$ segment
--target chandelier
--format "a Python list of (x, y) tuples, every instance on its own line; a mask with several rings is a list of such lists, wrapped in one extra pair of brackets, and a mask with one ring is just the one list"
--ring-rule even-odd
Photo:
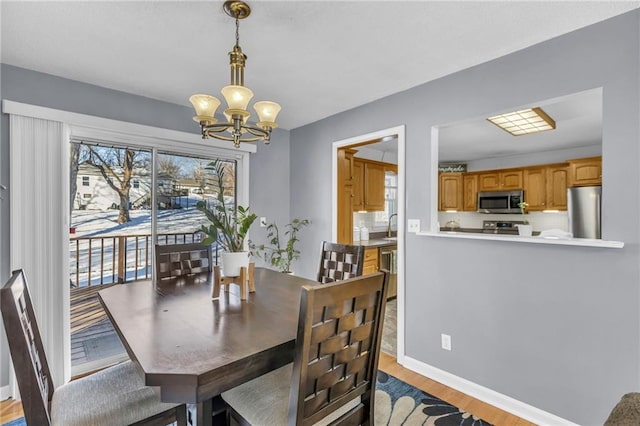
[(250, 7), (242, 1), (225, 1), (223, 8), (226, 14), (235, 19), (236, 29), (236, 42), (230, 54), (230, 84), (220, 90), (228, 106), (224, 111), (227, 122), (219, 122), (215, 117), (216, 110), (221, 103), (219, 99), (213, 96), (204, 94), (194, 94), (189, 99), (197, 114), (192, 118), (200, 124), (203, 140), (210, 137), (222, 140), (233, 141), (235, 148), (239, 147), (241, 142), (252, 142), (264, 140), (265, 144), (269, 144), (272, 129), (277, 127), (276, 118), (281, 108), (276, 102), (268, 101), (256, 102), (253, 107), (258, 117), (257, 123), (251, 124), (248, 120), (251, 113), (246, 109), (254, 93), (248, 88), (244, 86), (244, 70), (247, 57), (243, 52), (239, 44), (239, 20), (247, 18), (251, 12)]

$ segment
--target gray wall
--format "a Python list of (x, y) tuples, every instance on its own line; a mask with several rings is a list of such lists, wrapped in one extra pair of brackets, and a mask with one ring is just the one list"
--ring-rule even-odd
[[(194, 133), (198, 132), (197, 126), (191, 118), (193, 114), (191, 107), (172, 104), (28, 70), (8, 65), (2, 63), (1, 68), (0, 92), (3, 99), (113, 119)], [(289, 171), (287, 166), (289, 159), (289, 131), (276, 128), (269, 146), (258, 145), (258, 152), (250, 157), (250, 197), (252, 210), (275, 220), (286, 222), (289, 218)], [(0, 281), (4, 282), (8, 278), (9, 230), (9, 216), (8, 193), (4, 193), (0, 215), (2, 219), (0, 233), (2, 275)], [(1, 136), (0, 145), (0, 183), (9, 184), (9, 135), (8, 114), (2, 114), (0, 125)], [(0, 387), (8, 384), (8, 367), (7, 362), (0, 364)], [(0, 360), (5, 360), (9, 357), (5, 340), (0, 340)], [(278, 190), (275, 200), (268, 197), (274, 190)], [(256, 226), (251, 233), (261, 235), (260, 229)]]
[[(640, 327), (638, 248), (639, 218), (636, 212), (640, 200), (638, 160), (639, 116), (639, 13), (635, 11), (349, 111), (291, 131), (291, 215), (313, 218), (314, 226), (303, 243), (303, 251), (317, 254), (319, 241), (331, 237), (331, 142), (398, 125), (406, 124), (406, 218), (421, 218), (425, 230), (431, 213), (429, 188), (431, 184), (430, 126), (458, 121), (495, 111), (603, 86), (603, 183), (604, 187), (603, 238), (626, 242), (622, 250), (436, 238), (406, 235), (406, 355), (551, 413), (584, 425), (601, 424), (623, 393), (639, 389)], [(303, 275), (314, 276), (317, 256), (308, 256), (301, 262)], [(440, 332), (452, 335), (452, 352), (440, 350)]]

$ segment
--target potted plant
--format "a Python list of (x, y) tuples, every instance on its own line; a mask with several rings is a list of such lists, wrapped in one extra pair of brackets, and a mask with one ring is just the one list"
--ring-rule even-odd
[(521, 201), (523, 202), (518, 203), (518, 208), (519, 206), (523, 219), (523, 224), (519, 225), (516, 225), (518, 229), (518, 234), (522, 236), (532, 236), (532, 225), (530, 225), (527, 219), (525, 219), (526, 210), (529, 206), (527, 202)]
[(300, 251), (295, 249), (295, 245), (298, 240), (297, 235), (301, 228), (310, 224), (309, 220), (296, 218), (290, 223), (285, 225), (284, 239), (286, 239), (286, 243), (282, 245), (278, 227), (276, 223), (272, 223), (267, 226), (267, 236), (270, 246), (262, 244), (257, 245), (250, 241), (250, 248), (255, 255), (284, 273), (292, 273), (291, 268), (292, 262), (300, 257)]
[(215, 176), (218, 191), (214, 206), (210, 209), (205, 201), (198, 202), (196, 206), (207, 218), (210, 222), (210, 226), (202, 225), (200, 230), (206, 235), (201, 244), (210, 244), (217, 242), (224, 251), (221, 255), (222, 270), (226, 276), (240, 276), (240, 267), (249, 265), (249, 253), (244, 246), (244, 241), (251, 226), (257, 218), (254, 213), (250, 213), (248, 207), (228, 205), (225, 199), (225, 190), (229, 188), (225, 184), (228, 172), (224, 162), (216, 160), (208, 164), (207, 169), (212, 170)]

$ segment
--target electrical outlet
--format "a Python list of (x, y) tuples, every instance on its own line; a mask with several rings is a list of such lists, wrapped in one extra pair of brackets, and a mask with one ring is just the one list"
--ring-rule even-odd
[(418, 219), (409, 219), (408, 222), (408, 232), (416, 233), (420, 231), (420, 220)]
[(452, 350), (451, 347), (452, 343), (451, 342), (451, 336), (446, 334), (441, 334), (441, 343), (442, 349), (450, 351)]
[(265, 217), (260, 217), (259, 221), (260, 227), (267, 227), (267, 218)]

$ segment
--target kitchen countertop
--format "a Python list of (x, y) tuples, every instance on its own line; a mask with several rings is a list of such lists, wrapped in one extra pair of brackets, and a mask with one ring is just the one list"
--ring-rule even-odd
[[(464, 233), (475, 233), (489, 235), (518, 235), (517, 229), (505, 229), (500, 231), (496, 230), (485, 230), (482, 228), (457, 228), (441, 227), (440, 230), (441, 232)], [(538, 231), (534, 231), (532, 235), (535, 236), (539, 235), (541, 233)]]
[(373, 239), (361, 241), (354, 241), (354, 245), (361, 245), (368, 248), (371, 247), (382, 247), (393, 246), (397, 245), (397, 239), (389, 240), (378, 238), (376, 239)]

